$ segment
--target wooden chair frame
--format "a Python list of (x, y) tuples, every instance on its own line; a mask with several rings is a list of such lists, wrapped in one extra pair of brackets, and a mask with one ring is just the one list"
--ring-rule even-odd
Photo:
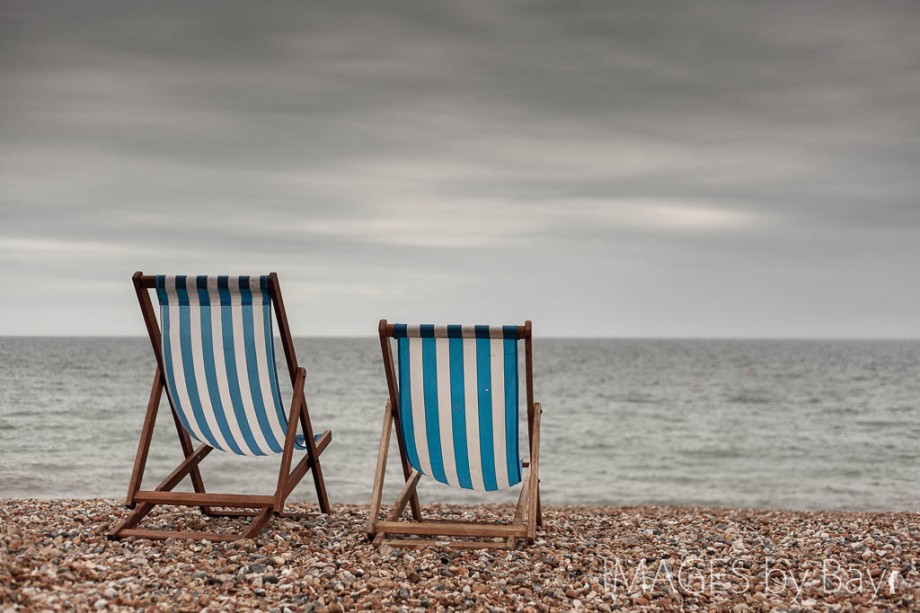
[[(511, 523), (460, 522), (437, 520), (423, 520), (417, 489), (421, 474), (409, 464), (399, 416), (399, 393), (396, 370), (391, 343), (395, 326), (384, 319), (379, 322), (379, 334), (389, 394), (385, 411), (373, 491), (367, 526), (368, 538), (378, 545), (385, 543), (401, 547), (423, 547), (429, 545), (446, 545), (457, 548), (492, 548), (515, 549), (518, 539), (525, 539), (531, 544), (535, 540), (537, 527), (542, 525), (538, 470), (539, 464), (541, 405), (533, 401), (533, 374), (531, 321), (518, 327), (519, 337), (525, 342), (525, 370), (529, 458), (523, 461), (524, 472), (523, 485)], [(405, 484), (385, 519), (380, 518), (383, 491), (391, 432), (391, 428), (395, 430)], [(466, 540), (438, 538), (428, 539), (393, 539), (390, 535), (416, 535), (438, 537), (466, 537)], [(411, 521), (400, 521), (408, 505), (411, 510)]]
[[(319, 458), (332, 439), (331, 431), (326, 431), (319, 439), (315, 439), (304, 394), (305, 369), (298, 365), (277, 275), (274, 271), (268, 277), (268, 291), (271, 297), (288, 368), (293, 386), (293, 394), (275, 494), (270, 496), (206, 493), (198, 465), (214, 448), (204, 443), (194, 449), (191, 438), (182, 425), (170, 395), (166, 393), (184, 459), (171, 473), (152, 490), (141, 489), (147, 458), (162, 394), (166, 385), (161, 347), (161, 331), (149, 293), (156, 285), (156, 277), (136, 272), (132, 278), (157, 364), (125, 505), (134, 510), (110, 531), (109, 538), (116, 539), (133, 536), (146, 539), (187, 538), (227, 541), (256, 537), (274, 515), (291, 516), (284, 513), (285, 500), (308, 471), (312, 471), (314, 483), (321, 512), (328, 514), (330, 509)], [(140, 521), (159, 505), (198, 506), (204, 514), (213, 517), (253, 517), (245, 532), (234, 534), (223, 533), (166, 531), (137, 528)], [(303, 432), (306, 456), (290, 470), (299, 423)], [(186, 476), (190, 477), (195, 492), (185, 493), (172, 491)], [(233, 510), (215, 510), (216, 507)]]

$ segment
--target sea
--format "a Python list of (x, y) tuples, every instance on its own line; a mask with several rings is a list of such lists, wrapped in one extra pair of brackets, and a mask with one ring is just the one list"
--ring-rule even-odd
[[(557, 339), (534, 340), (535, 396), (543, 405), (540, 469), (543, 502), (554, 505), (669, 505), (795, 509), (920, 510), (920, 341)], [(156, 364), (147, 338), (52, 338), (0, 337), (0, 498), (124, 498)], [(377, 338), (298, 338), (295, 343), (299, 359), (308, 370), (306, 393), (314, 428), (333, 430), (333, 441), (321, 458), (329, 495), (333, 503), (367, 503), (370, 499), (386, 399), (386, 386)], [(208, 491), (271, 494), (277, 479), (278, 458), (241, 458), (215, 451), (201, 465)], [(152, 488), (182, 457), (166, 401), (161, 407), (144, 482)], [(458, 491), (423, 478), (422, 502), (497, 503), (515, 501), (516, 490), (486, 494)], [(385, 500), (393, 500), (399, 491), (401, 477), (395, 445), (391, 448)], [(292, 501), (316, 500), (309, 475), (293, 493)], [(281, 387), (288, 398), (291, 387), (285, 378)], [(522, 450), (527, 437), (521, 428)]]

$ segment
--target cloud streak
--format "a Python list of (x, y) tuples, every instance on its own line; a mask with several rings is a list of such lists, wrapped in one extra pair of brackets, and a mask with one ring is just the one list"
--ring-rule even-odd
[[(781, 2), (750, 6), (730, 2), (645, 4), (437, 2), (272, 3), (271, 8), (240, 2), (93, 2), (76, 7), (64, 2), (7, 3), (0, 24), (0, 265), (23, 291), (0, 296), (0, 334), (143, 334), (127, 280), (132, 272), (210, 272), (278, 270), (284, 281), (298, 334), (372, 334), (377, 318), (493, 322), (533, 318), (545, 334), (660, 336), (920, 336), (920, 285), (915, 263), (920, 260), (920, 42), (913, 32), (920, 10), (915, 3)], [(70, 303), (49, 305), (65, 283)]]

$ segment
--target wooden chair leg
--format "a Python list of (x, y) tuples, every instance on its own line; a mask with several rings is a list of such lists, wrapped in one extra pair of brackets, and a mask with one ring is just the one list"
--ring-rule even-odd
[(311, 470), (320, 510), (325, 514), (331, 514), (331, 508), (325, 486), (320, 460), (320, 455), (316, 447), (314, 436), (314, 432), (311, 421), (309, 417), (308, 408), (305, 397), (301, 395), (300, 421), (302, 430), (304, 434), (307, 451), (312, 463)]
[[(293, 384), (293, 395), (282, 457), (279, 469), (278, 480), (275, 495), (274, 511), (277, 515), (283, 512), (286, 499), (292, 489), (305, 473), (301, 470), (305, 467), (313, 471), (313, 478), (320, 510), (328, 515), (331, 511), (326, 492), (319, 456), (322, 450), (317, 445), (307, 410), (307, 406), (304, 396), (304, 389), (306, 370), (301, 367), (296, 370), (296, 374)], [(290, 472), (298, 424), (302, 428), (307, 449), (307, 457), (297, 465), (293, 473)]]
[(409, 478), (406, 482), (387, 518), (387, 521), (396, 521), (401, 517), (408, 503), (415, 494), (421, 475), (419, 472), (413, 469)]
[(368, 514), (366, 533), (370, 539), (375, 539), (375, 526), (378, 519), (382, 498), (390, 439), (391, 429), (393, 421), (390, 402), (388, 401), (386, 406), (381, 436), (370, 507)]
[(541, 527), (543, 526), (542, 509), (540, 495), (539, 480), (538, 478), (537, 501), (537, 525)]
[(156, 367), (154, 380), (149, 398), (143, 426), (139, 441), (126, 500), (126, 505), (134, 508), (134, 494), (141, 488), (151, 442), (164, 386), (160, 368)]
[(154, 505), (143, 503), (134, 508), (131, 513), (111, 529), (107, 535), (110, 540), (118, 539), (123, 530), (130, 529), (138, 525), (141, 520), (153, 510)]
[(528, 474), (528, 478), (525, 479), (522, 488), (512, 521), (512, 523), (521, 524), (525, 521), (525, 513), (528, 506), (530, 485), (529, 472)]
[[(301, 459), (287, 477), (285, 481), (283, 493), (283, 498), (286, 499), (306, 474), (313, 466), (313, 460), (308, 453)], [(315, 445), (316, 455), (319, 457), (330, 443), (332, 439), (332, 432), (327, 430), (320, 436)]]
[(271, 518), (273, 513), (272, 507), (269, 507), (262, 510), (262, 512), (257, 514), (254, 518), (248, 530), (244, 533), (242, 538), (255, 538), (261, 531)]
[(299, 367), (293, 386), (293, 395), (288, 420), (288, 425), (280, 465), (275, 495), (274, 512), (279, 513), (283, 511), (286, 498), (286, 487), (293, 455), (297, 429), (299, 421), (298, 417), (301, 409), (305, 376), (305, 369)]
[(530, 486), (531, 496), (528, 505), (529, 507), (527, 517), (528, 521), (527, 532), (527, 538), (530, 543), (535, 542), (537, 522), (539, 494), (539, 472), (540, 429), (542, 410), (540, 403), (534, 403), (534, 415), (532, 425), (532, 430), (530, 468)]

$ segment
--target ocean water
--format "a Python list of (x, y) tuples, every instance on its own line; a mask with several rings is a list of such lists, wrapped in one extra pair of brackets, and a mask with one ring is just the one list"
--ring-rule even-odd
[[(666, 504), (807, 509), (920, 510), (920, 341), (607, 340), (535, 339), (535, 398), (544, 404), (541, 468), (543, 498), (547, 504)], [(124, 497), (153, 376), (154, 362), (148, 341), (140, 338), (6, 338), (0, 338), (0, 497)], [(300, 339), (295, 342), (299, 357), (308, 370), (307, 396), (314, 427), (333, 430), (333, 441), (322, 460), (332, 502), (366, 503), (370, 497), (386, 394), (377, 339)], [(277, 458), (238, 458), (215, 451), (201, 465), (206, 486), (213, 491), (271, 493), (277, 478)], [(152, 486), (173, 468), (180, 458), (174, 427), (164, 400), (150, 454), (145, 485)], [(517, 491), (480, 495), (457, 491), (423, 480), (422, 501), (497, 502), (513, 500)], [(386, 497), (391, 501), (399, 489), (398, 459), (393, 445)], [(309, 475), (291, 499), (314, 501)]]

